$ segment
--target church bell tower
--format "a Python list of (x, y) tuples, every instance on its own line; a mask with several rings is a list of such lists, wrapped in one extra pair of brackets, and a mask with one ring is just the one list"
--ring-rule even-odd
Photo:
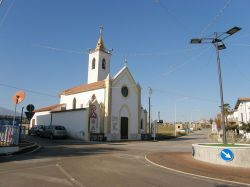
[(92, 83), (106, 79), (110, 72), (110, 63), (111, 51), (107, 51), (105, 48), (102, 36), (103, 27), (100, 27), (100, 33), (98, 41), (95, 49), (93, 49), (89, 50), (89, 54), (88, 73), (88, 84)]

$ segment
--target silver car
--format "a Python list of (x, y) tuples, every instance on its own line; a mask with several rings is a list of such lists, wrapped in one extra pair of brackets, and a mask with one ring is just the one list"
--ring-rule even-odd
[(66, 138), (67, 136), (67, 132), (65, 127), (64, 126), (56, 125), (49, 125), (51, 126), (46, 126), (45, 130), (41, 133), (41, 136), (44, 137), (49, 137), (50, 139), (59, 138)]

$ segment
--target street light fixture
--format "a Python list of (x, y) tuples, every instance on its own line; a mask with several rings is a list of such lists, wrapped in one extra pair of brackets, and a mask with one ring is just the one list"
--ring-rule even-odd
[[(222, 80), (221, 71), (220, 59), (219, 54), (219, 50), (227, 49), (223, 41), (224, 40), (230, 36), (241, 30), (241, 28), (236, 26), (219, 35), (218, 34), (217, 32), (214, 33), (214, 37), (212, 38), (197, 38), (191, 39), (191, 44), (211, 43), (215, 46), (217, 57), (218, 74), (219, 80), (220, 90), (220, 94), (221, 106), (225, 106), (224, 105), (223, 94)], [(223, 144), (227, 144), (226, 133), (225, 124), (225, 120), (224, 116), (225, 116), (224, 112), (223, 107), (221, 107), (222, 120), (223, 138)]]

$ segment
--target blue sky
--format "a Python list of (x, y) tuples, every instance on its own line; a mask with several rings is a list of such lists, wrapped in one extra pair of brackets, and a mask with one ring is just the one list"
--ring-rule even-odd
[(59, 102), (58, 93), (63, 90), (86, 82), (87, 76), (87, 64), (88, 58), (87, 49), (95, 47), (98, 38), (100, 25), (105, 26), (103, 35), (105, 46), (114, 50), (111, 60), (111, 74), (113, 75), (123, 67), (125, 57), (128, 61), (128, 66), (135, 79), (142, 86), (142, 105), (148, 109), (148, 86), (152, 87), (153, 93), (151, 97), (153, 118), (156, 119), (160, 110), (162, 120), (174, 121), (174, 112), (176, 107), (177, 121), (197, 120), (201, 118), (214, 118), (219, 109), (220, 101), (215, 50), (211, 44), (197, 45), (188, 44), (191, 38), (211, 36), (215, 32), (223, 32), (234, 26), (238, 26), (242, 28), (240, 32), (225, 40), (226, 50), (221, 51), (222, 71), (225, 103), (229, 103), (233, 107), (238, 97), (250, 97), (250, 77), (249, 72), (250, 52), (250, 0), (191, 0), (187, 1), (179, 0), (123, 0), (102, 0), (4, 0), (0, 7), (0, 62), (1, 68), (0, 91), (0, 106), (12, 109), (14, 108), (11, 98), (19, 88), (26, 89), (26, 100), (18, 106), (18, 110), (30, 103), (34, 104), (38, 108)]

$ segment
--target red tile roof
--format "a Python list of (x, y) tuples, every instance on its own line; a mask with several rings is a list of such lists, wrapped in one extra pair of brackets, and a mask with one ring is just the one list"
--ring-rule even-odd
[(99, 89), (101, 88), (105, 88), (105, 80), (101, 80), (103, 81), (100, 81), (88, 84), (85, 84), (78, 86), (65, 90), (60, 93), (60, 95), (70, 95), (74, 94), (88, 91), (93, 90)]
[(55, 104), (57, 105), (53, 105), (45, 107), (35, 110), (33, 111), (35, 112), (39, 112), (50, 111), (54, 110), (58, 108), (61, 109), (61, 107), (65, 105), (66, 104)]

